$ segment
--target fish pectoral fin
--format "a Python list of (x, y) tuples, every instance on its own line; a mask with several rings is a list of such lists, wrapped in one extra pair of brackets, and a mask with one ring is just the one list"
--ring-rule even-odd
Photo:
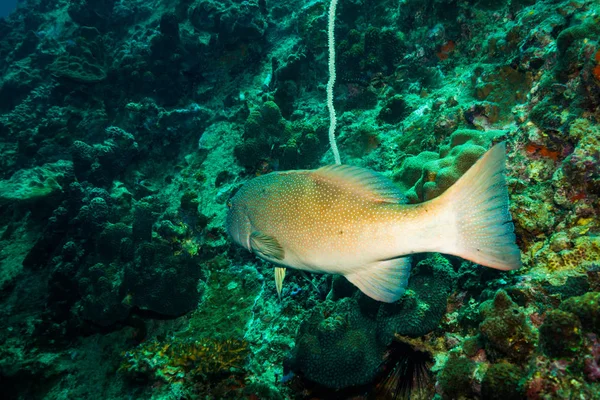
[(259, 255), (269, 258), (277, 260), (284, 260), (284, 251), (282, 247), (276, 239), (268, 235), (257, 232), (253, 232), (250, 236), (250, 244), (253, 251)]
[(380, 261), (370, 264), (360, 271), (345, 275), (347, 279), (361, 290), (366, 295), (378, 301), (389, 303), (395, 302), (401, 298), (405, 291), (407, 286), (411, 268), (411, 261), (410, 257), (403, 257), (388, 260)]
[(283, 281), (285, 277), (286, 272), (286, 268), (280, 267), (275, 267), (274, 269), (275, 281), (277, 292), (280, 300), (281, 300), (281, 296)]

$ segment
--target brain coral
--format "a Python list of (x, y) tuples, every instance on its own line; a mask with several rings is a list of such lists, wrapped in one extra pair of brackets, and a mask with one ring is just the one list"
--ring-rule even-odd
[(454, 272), (449, 262), (440, 255), (433, 255), (417, 264), (411, 277), (408, 290), (404, 298), (394, 304), (386, 304), (377, 302), (356, 291), (353, 297), (344, 298), (336, 303), (329, 301), (319, 306), (301, 324), (296, 339), (296, 345), (291, 361), (290, 367), (310, 380), (327, 387), (336, 389), (369, 383), (373, 380), (380, 369), (384, 354), (395, 334), (417, 337), (428, 333), (437, 327), (446, 310), (447, 297), (454, 281)]
[(105, 80), (107, 76), (103, 65), (104, 59), (104, 47), (103, 40), (97, 29), (88, 27), (82, 27), (78, 29), (79, 37), (74, 46), (70, 47), (69, 51), (57, 58), (54, 63), (50, 66), (51, 71), (55, 76), (81, 83), (96, 83)]
[(408, 289), (404, 297), (399, 302), (390, 304), (381, 304), (377, 316), (378, 338), (383, 343), (389, 343), (395, 334), (414, 337), (421, 336), (435, 329), (446, 311), (448, 294), (451, 290), (455, 275), (451, 265), (447, 259), (437, 253), (420, 262), (412, 269)]
[(310, 316), (300, 326), (296, 341), (292, 363), (292, 368), (300, 372), (308, 379), (324, 386), (335, 389), (365, 384), (371, 381), (379, 369), (385, 349), (383, 345), (377, 343), (374, 322), (361, 314), (354, 299), (346, 298), (335, 304), (328, 302), (314, 310)]
[(506, 131), (489, 131), (485, 132), (467, 129), (459, 129), (451, 135), (449, 144), (440, 148), (439, 156), (432, 152), (426, 152), (406, 159), (401, 168), (395, 174), (396, 179), (406, 189), (406, 195), (411, 203), (416, 203), (430, 200), (440, 195), (463, 175), (474, 163), (480, 157), (488, 150), (495, 138), (505, 135)]

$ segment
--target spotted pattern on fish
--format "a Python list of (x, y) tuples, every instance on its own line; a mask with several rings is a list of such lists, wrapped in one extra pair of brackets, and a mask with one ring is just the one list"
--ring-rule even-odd
[(305, 170), (271, 173), (254, 179), (245, 184), (232, 199), (227, 221), (228, 231), (234, 241), (261, 257), (278, 265), (316, 272), (342, 274), (370, 296), (382, 301), (396, 301), (403, 292), (409, 277), (410, 261), (401, 257), (417, 252), (434, 251), (458, 255), (498, 269), (512, 269), (520, 266), (520, 253), (516, 245), (508, 207), (508, 197), (504, 175), (504, 144), (499, 144), (488, 152), (446, 193), (436, 199), (417, 205), (407, 205), (404, 197), (391, 181), (378, 173), (362, 168), (347, 166), (329, 166), (314, 170)]

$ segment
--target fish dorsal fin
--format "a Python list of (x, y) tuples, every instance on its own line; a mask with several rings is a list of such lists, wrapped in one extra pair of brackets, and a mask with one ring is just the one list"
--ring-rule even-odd
[(275, 281), (277, 291), (279, 299), (281, 302), (281, 297), (283, 281), (285, 277), (286, 272), (286, 268), (280, 267), (275, 267), (274, 269)]
[(386, 177), (378, 173), (365, 168), (346, 165), (329, 165), (318, 169), (314, 171), (315, 177), (345, 185), (349, 185), (356, 194), (362, 196), (366, 197), (373, 201), (392, 203), (401, 203), (403, 204), (407, 202), (406, 198), (399, 189)]
[(389, 260), (380, 261), (370, 264), (360, 271), (345, 275), (347, 279), (361, 290), (366, 295), (378, 301), (388, 303), (392, 303), (400, 299), (404, 293), (408, 284), (408, 280), (410, 276), (411, 265), (411, 261), (410, 257), (402, 257)]
[(253, 232), (250, 236), (250, 243), (252, 251), (258, 255), (268, 259), (283, 260), (284, 258), (284, 251), (282, 247), (276, 239), (268, 235), (258, 232)]

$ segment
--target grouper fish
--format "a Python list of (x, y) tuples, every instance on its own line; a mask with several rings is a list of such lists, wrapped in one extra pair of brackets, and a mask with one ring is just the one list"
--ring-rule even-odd
[(505, 158), (506, 146), (504, 142), (496, 145), (486, 153), (453, 185), (438, 197), (420, 204), (407, 204), (401, 191), (387, 177), (364, 168), (345, 165), (332, 165), (313, 170), (297, 170), (271, 173), (254, 178), (242, 186), (230, 201), (227, 219), (227, 230), (233, 241), (275, 265), (277, 288), (279, 292), (286, 267), (313, 272), (343, 275), (369, 297), (382, 302), (393, 302), (401, 298), (407, 286), (411, 267), (410, 254), (425, 252), (437, 252), (458, 256), (481, 265), (502, 270), (512, 270), (521, 267), (520, 251), (515, 242), (514, 228), (509, 210), (509, 200), (505, 175)]

